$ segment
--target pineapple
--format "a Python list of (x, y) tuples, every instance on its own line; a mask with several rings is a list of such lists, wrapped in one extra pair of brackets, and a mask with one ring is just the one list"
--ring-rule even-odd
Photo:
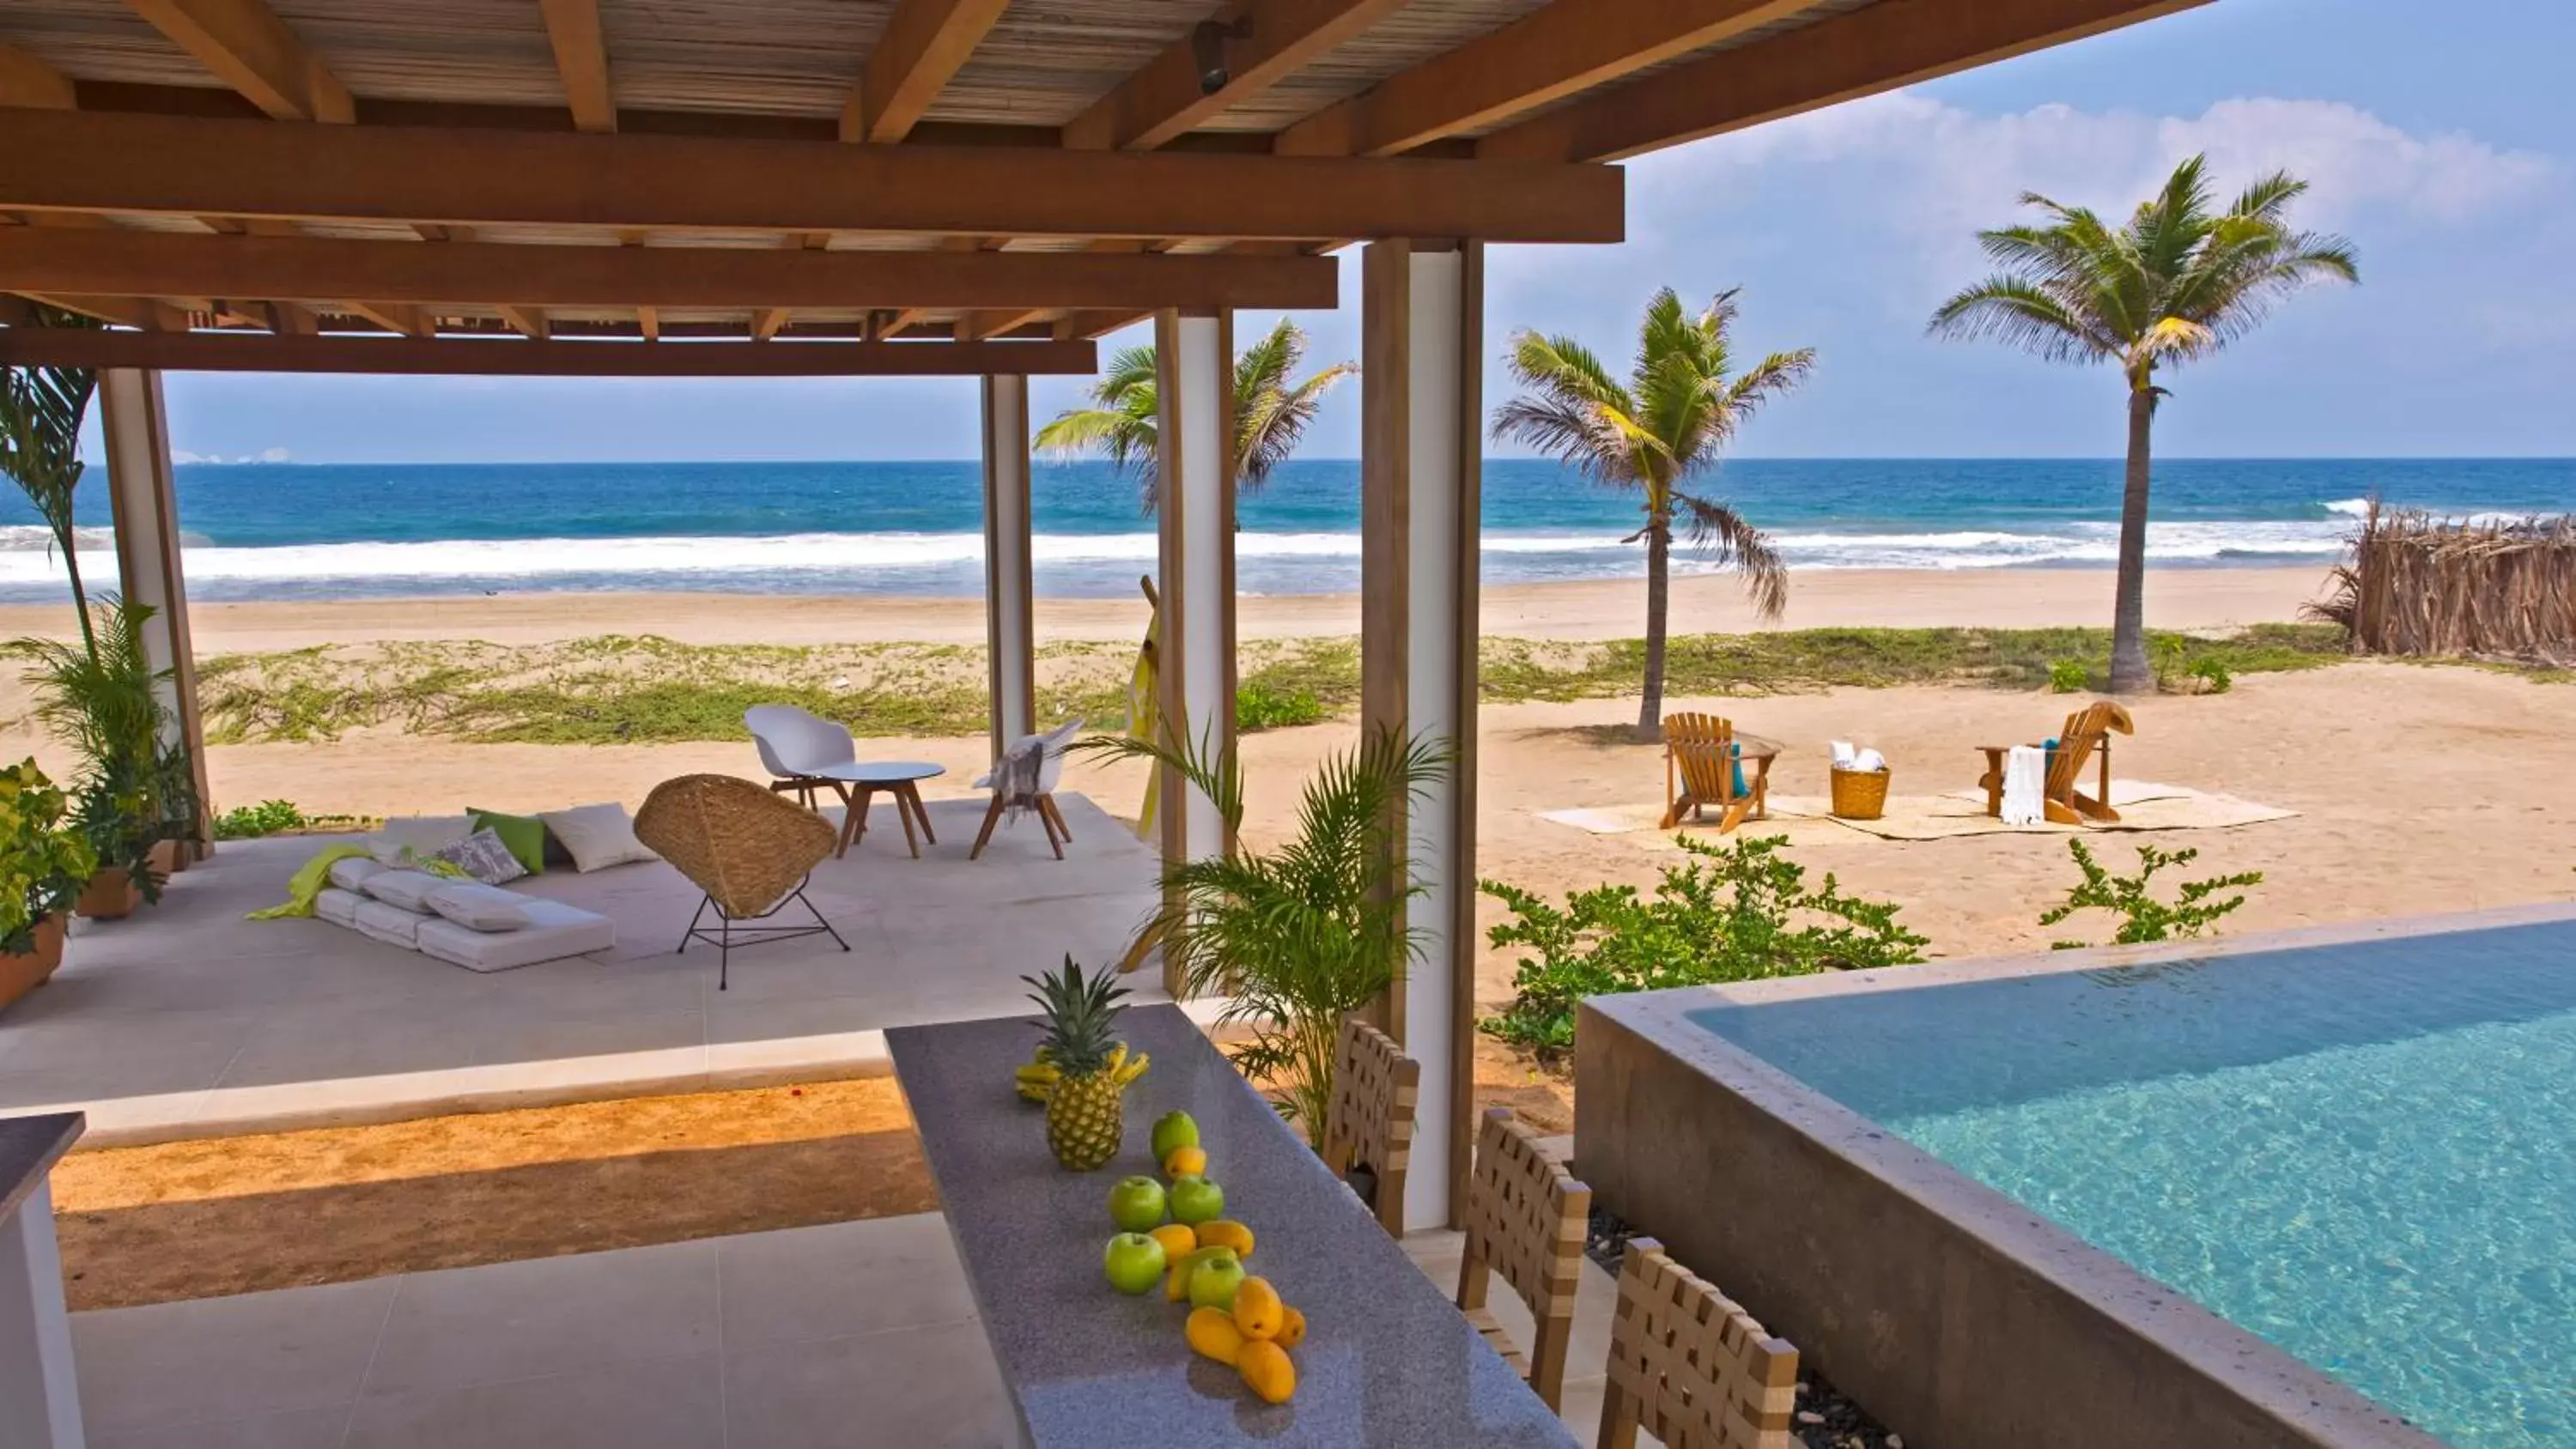
[(1030, 998), (1042, 1007), (1044, 1038), (1039, 1054), (1053, 1071), (1045, 1090), (1048, 1143), (1061, 1164), (1072, 1171), (1090, 1171), (1115, 1157), (1123, 1137), (1123, 1096), (1126, 1086), (1145, 1070), (1146, 1060), (1112, 1039), (1112, 1027), (1127, 989), (1115, 986), (1107, 970), (1088, 978), (1068, 954), (1062, 972), (1022, 978), (1037, 989)]

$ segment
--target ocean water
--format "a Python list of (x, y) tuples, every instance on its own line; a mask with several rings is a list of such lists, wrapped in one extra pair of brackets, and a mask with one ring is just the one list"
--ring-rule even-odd
[[(980, 465), (966, 462), (890, 463), (399, 465), (185, 465), (177, 471), (191, 592), (198, 598), (299, 598), (603, 589), (692, 589), (768, 593), (978, 594), (981, 590)], [(1770, 533), (1794, 569), (2107, 566), (2116, 542), (2120, 468), (2116, 460), (1737, 460), (1707, 485)], [(2158, 465), (2151, 557), (2164, 565), (2326, 564), (2369, 497), (2461, 515), (2576, 511), (2576, 460), (2171, 460)], [(1634, 496), (1593, 486), (1546, 461), (1490, 459), (1484, 468), (1484, 577), (1489, 584), (1635, 574)], [(1246, 593), (1332, 592), (1357, 587), (1358, 464), (1294, 460), (1240, 506), (1239, 578)], [(1100, 463), (1040, 464), (1033, 481), (1038, 589), (1056, 596), (1124, 596), (1154, 560), (1154, 534), (1130, 483)], [(23, 499), (0, 496), (0, 601), (59, 597), (59, 563)], [(107, 523), (104, 496), (84, 498), (83, 524)]]
[(2549, 924), (1710, 1011), (1693, 1018), (1981, 1181), (2464, 1449), (2529, 1449), (2576, 1444), (2576, 926)]

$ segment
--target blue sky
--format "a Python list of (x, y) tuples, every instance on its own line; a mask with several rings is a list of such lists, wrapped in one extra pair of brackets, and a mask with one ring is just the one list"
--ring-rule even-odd
[[(1496, 248), (1489, 264), (1488, 331), (1496, 350), (1516, 327), (1567, 332), (1622, 356), (1640, 304), (1657, 283), (1694, 297), (1742, 285), (1747, 348), (1817, 347), (1815, 380), (1756, 420), (1741, 443), (1746, 456), (2111, 456), (2121, 447), (2117, 383), (2108, 373), (2052, 366), (1995, 348), (1925, 340), (1922, 320), (1943, 296), (1981, 274), (1973, 231), (2012, 219), (2020, 190), (2125, 210), (2180, 156), (2207, 149), (2226, 185), (2283, 165), (2315, 181), (2306, 223), (2350, 235), (2360, 249), (2365, 286), (2304, 295), (2225, 358), (2175, 374), (2158, 441), (2166, 453), (2211, 456), (2576, 455), (2576, 210), (2576, 122), (2562, 60), (2576, 51), (2576, 12), (2517, 0), (2219, 0), (2208, 7), (1949, 80), (1649, 157), (1631, 166), (1629, 242), (1617, 248)], [(171, 376), (173, 446), (206, 457), (280, 456), (312, 462), (967, 457), (975, 450), (974, 385), (959, 380), (688, 382)], [(1341, 311), (1304, 314), (1319, 362), (1358, 354), (1356, 252), (1346, 260)], [(1317, 424), (1309, 455), (1356, 455), (1359, 395), (1346, 385)], [(1032, 402), (1041, 418), (1075, 401), (1079, 379), (1040, 379)], [(1508, 394), (1499, 362), (1488, 369), (1488, 404)]]

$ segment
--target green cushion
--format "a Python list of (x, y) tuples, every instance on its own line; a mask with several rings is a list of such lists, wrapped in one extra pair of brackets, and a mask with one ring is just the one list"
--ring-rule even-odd
[(513, 856), (532, 876), (544, 872), (546, 831), (537, 817), (511, 815), (469, 807), (468, 814), (475, 829), (491, 829)]

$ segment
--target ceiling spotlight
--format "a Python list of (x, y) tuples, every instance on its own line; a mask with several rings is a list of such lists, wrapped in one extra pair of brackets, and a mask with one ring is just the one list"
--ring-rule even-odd
[(1202, 95), (1214, 95), (1230, 84), (1231, 76), (1224, 51), (1224, 41), (1248, 39), (1252, 33), (1252, 22), (1248, 16), (1229, 21), (1206, 20), (1195, 26), (1191, 34), (1192, 55)]

